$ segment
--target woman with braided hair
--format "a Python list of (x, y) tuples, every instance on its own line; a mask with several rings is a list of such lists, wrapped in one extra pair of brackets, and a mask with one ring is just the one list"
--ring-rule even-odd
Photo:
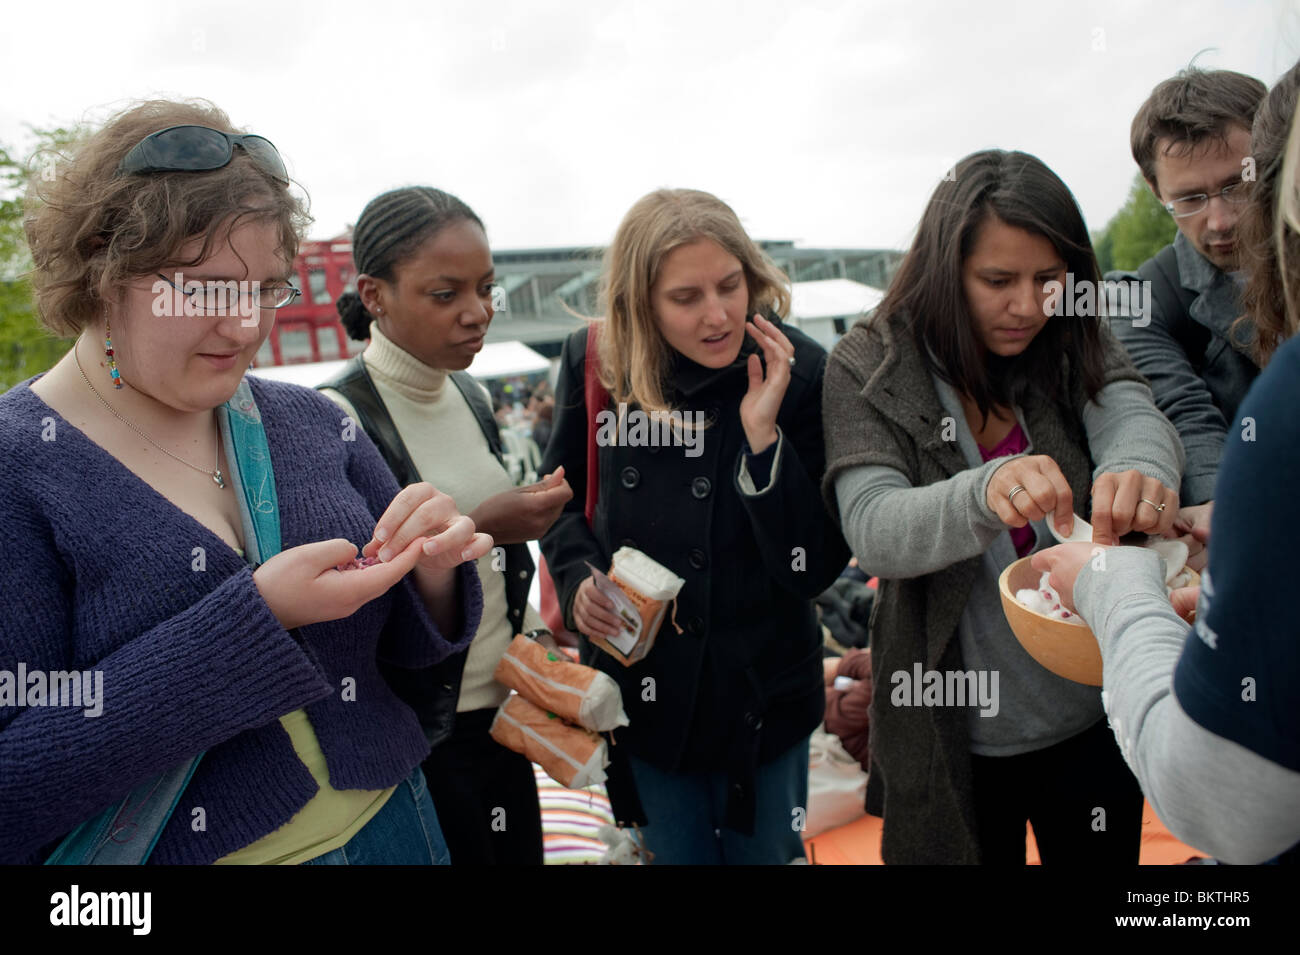
[(386, 192), (366, 204), (353, 232), (353, 255), (358, 274), (355, 292), (345, 293), (336, 304), (349, 335), (370, 345), (323, 389), (376, 441), (400, 481), (429, 481), (456, 501), (502, 547), (478, 561), (486, 602), (481, 624), (467, 651), (426, 672), (392, 671), (390, 681), (418, 712), (433, 749), (423, 766), (455, 864), (541, 864), (542, 858), (540, 814), (533, 770), (528, 759), (494, 742), (489, 733), (493, 715), (509, 691), (492, 677), (496, 666), (515, 633), (540, 633), (545, 628), (526, 598), (534, 568), (526, 543), (546, 531), (571, 493), (560, 468), (533, 486), (515, 488), (503, 464), (488, 391), (465, 372), (482, 346), (493, 312), (494, 267), (482, 222), (461, 199), (431, 187), (410, 187)]

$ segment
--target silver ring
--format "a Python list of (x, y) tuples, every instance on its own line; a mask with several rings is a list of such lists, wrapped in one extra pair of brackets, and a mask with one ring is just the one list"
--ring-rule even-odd
[(1008, 493), (1008, 500), (1011, 502), (1015, 494), (1027, 490), (1024, 485), (1015, 485)]
[(1158, 504), (1148, 499), (1142, 498), (1141, 502), (1151, 505), (1158, 513), (1162, 513), (1166, 506), (1164, 503)]
[(796, 359), (794, 356), (790, 356), (788, 360), (791, 367), (794, 367), (796, 363)]

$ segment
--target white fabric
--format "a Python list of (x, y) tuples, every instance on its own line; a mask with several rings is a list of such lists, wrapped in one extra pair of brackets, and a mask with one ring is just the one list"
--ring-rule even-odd
[(804, 838), (810, 838), (826, 831), (849, 823), (865, 814), (864, 804), (867, 781), (867, 776), (856, 759), (847, 752), (839, 738), (819, 727), (810, 738), (810, 758), (806, 828)]

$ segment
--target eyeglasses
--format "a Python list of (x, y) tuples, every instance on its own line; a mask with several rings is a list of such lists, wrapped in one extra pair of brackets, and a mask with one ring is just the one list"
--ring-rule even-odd
[(247, 301), (251, 307), (262, 309), (279, 309), (288, 305), (301, 294), (300, 290), (292, 285), (274, 286), (263, 286), (259, 282), (213, 281), (186, 283), (191, 288), (183, 288), (161, 273), (156, 273), (158, 277), (185, 296), (194, 308), (204, 312), (227, 314), (244, 314), (240, 309), (241, 301)]
[(1238, 180), (1224, 187), (1218, 192), (1211, 195), (1203, 194), (1195, 194), (1181, 197), (1164, 204), (1164, 208), (1175, 218), (1182, 218), (1197, 214), (1207, 208), (1212, 195), (1221, 196), (1226, 202), (1239, 205), (1248, 201), (1247, 181)]
[(154, 132), (137, 144), (124, 156), (117, 169), (117, 176), (172, 171), (211, 171), (225, 166), (233, 159), (235, 145), (241, 147), (254, 161), (279, 182), (288, 185), (290, 181), (287, 170), (279, 153), (269, 139), (253, 134), (231, 134), (212, 128), (196, 125), (178, 125)]

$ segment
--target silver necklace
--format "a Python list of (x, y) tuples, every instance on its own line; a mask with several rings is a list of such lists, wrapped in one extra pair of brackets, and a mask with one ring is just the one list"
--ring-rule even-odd
[(81, 365), (74, 344), (73, 353), (74, 361), (83, 379), (92, 392), (112, 414), (155, 447), (170, 457), (192, 469), (208, 475), (220, 489), (225, 489), (227, 485), (219, 467), (219, 427), (214, 442), (214, 469), (210, 470), (192, 464), (158, 444), (146, 433), (114, 409), (92, 384)]

